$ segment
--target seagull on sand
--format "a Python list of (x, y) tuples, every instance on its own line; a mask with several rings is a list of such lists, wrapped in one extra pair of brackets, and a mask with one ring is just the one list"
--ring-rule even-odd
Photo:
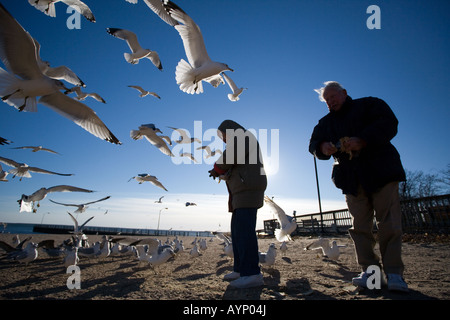
[(106, 200), (110, 198), (110, 196), (108, 196), (101, 199), (94, 201), (81, 204), (67, 204), (54, 201), (50, 199), (49, 200), (54, 203), (57, 204), (67, 206), (73, 206), (77, 207), (77, 210), (73, 212), (76, 213), (84, 213), (89, 206), (88, 205)]
[(30, 4), (47, 15), (51, 17), (56, 17), (55, 3), (62, 2), (69, 6), (73, 7), (87, 19), (91, 22), (95, 22), (95, 18), (91, 10), (86, 4), (79, 0), (28, 0)]
[(67, 185), (60, 185), (47, 188), (43, 187), (38, 190), (32, 194), (28, 195), (22, 194), (21, 199), (17, 200), (19, 204), (20, 208), (20, 212), (36, 212), (36, 209), (34, 207), (35, 202), (37, 202), (37, 207), (39, 207), (39, 202), (46, 197), (48, 193), (57, 192), (85, 192), (90, 193), (95, 191)]
[(116, 28), (106, 28), (107, 32), (118, 39), (125, 40), (133, 53), (124, 53), (124, 57), (127, 62), (131, 64), (138, 64), (140, 59), (144, 58), (148, 58), (159, 70), (163, 69), (158, 53), (149, 49), (143, 49), (138, 41), (136, 34), (133, 32), (128, 30)]
[(43, 250), (48, 256), (53, 258), (56, 257), (61, 257), (61, 256), (66, 254), (66, 252), (63, 246), (63, 244), (56, 246), (55, 245), (55, 240), (53, 239), (49, 239), (47, 240), (43, 240), (38, 243), (38, 247), (43, 249)]
[(40, 45), (36, 39), (33, 39), (35, 46), (36, 57), (38, 66), (42, 73), (48, 77), (53, 79), (64, 80), (76, 86), (87, 87), (84, 83), (71, 69), (65, 66), (51, 67), (49, 61), (43, 61), (40, 56)]
[(200, 256), (201, 255), (198, 247), (197, 242), (192, 249), (191, 249), (189, 253), (191, 257), (195, 258), (196, 257)]
[(45, 148), (42, 146), (23, 146), (19, 147), (11, 148), (12, 149), (32, 149), (32, 152), (45, 151), (55, 154), (59, 154), (59, 153), (51, 149)]
[(280, 246), (280, 251), (282, 252), (283, 256), (284, 256), (288, 248), (287, 246), (287, 242), (285, 241), (283, 241)]
[(297, 224), (294, 218), (290, 216), (286, 215), (283, 209), (282, 209), (271, 199), (265, 194), (264, 201), (269, 207), (276, 215), (282, 229), (275, 229), (275, 234), (276, 238), (279, 242), (288, 241), (292, 240), (290, 234), (296, 230)]
[(179, 133), (180, 135), (180, 136), (179, 140), (174, 141), (179, 144), (187, 144), (195, 142), (201, 143), (201, 140), (197, 138), (190, 138), (186, 130), (172, 127), (168, 127), (171, 129)]
[(129, 180), (130, 182), (133, 178), (134, 179), (140, 183), (138, 184), (142, 184), (144, 182), (150, 182), (154, 185), (161, 188), (166, 191), (168, 191), (162, 184), (158, 179), (156, 176), (153, 176), (145, 173), (143, 174), (138, 174), (138, 175), (131, 178)]
[(177, 5), (171, 1), (165, 0), (163, 5), (170, 17), (179, 22), (173, 26), (178, 31), (183, 43), (186, 55), (189, 63), (182, 59), (179, 62), (176, 68), (176, 81), (182, 91), (191, 94), (198, 94), (203, 92), (202, 80), (209, 82), (212, 79), (218, 86), (220, 73), (227, 70), (233, 71), (227, 64), (214, 61), (208, 55), (202, 34), (197, 24)]
[(347, 247), (345, 246), (339, 245), (338, 246), (337, 241), (333, 240), (331, 246), (329, 240), (324, 238), (319, 238), (319, 239), (313, 242), (307, 246), (304, 250), (312, 250), (321, 249), (322, 251), (323, 256), (324, 256), (332, 260), (338, 260), (339, 256), (340, 256), (340, 252), (339, 248), (343, 247)]
[[(129, 239), (121, 240), (119, 243), (129, 245), (135, 245), (137, 252), (139, 262), (146, 261), (152, 268), (158, 265), (160, 265), (166, 262), (175, 255), (173, 248), (169, 245), (161, 245), (158, 239), (150, 238), (146, 238), (139, 240)], [(148, 248), (145, 250), (144, 246)]]
[(33, 172), (45, 174), (49, 174), (65, 176), (71, 176), (74, 174), (69, 174), (59, 173), (35, 167), (28, 166), (27, 164), (23, 163), (19, 163), (13, 160), (2, 157), (0, 157), (0, 162), (1, 162), (7, 165), (16, 168), (9, 170), (9, 174), (13, 174), (13, 178), (17, 176), (19, 176), (21, 181), (23, 177), (27, 178), (31, 178), (31, 174), (29, 172)]
[(238, 88), (232, 79), (224, 72), (222, 74), (232, 91), (233, 93), (228, 94), (228, 97), (230, 101), (237, 101), (240, 99), (239, 96), (243, 91), (244, 90), (248, 88)]
[(167, 136), (163, 136), (157, 135), (157, 132), (162, 132), (152, 124), (142, 124), (138, 130), (131, 130), (130, 134), (131, 138), (135, 140), (139, 140), (144, 137), (153, 145), (157, 148), (163, 153), (169, 156), (174, 156), (172, 152), (169, 148), (167, 144), (171, 145), (171, 139)]
[(140, 92), (139, 98), (140, 97), (144, 97), (148, 95), (151, 95), (159, 99), (161, 99), (159, 95), (154, 92), (152, 92), (145, 90), (140, 86), (136, 85), (129, 85), (128, 87), (134, 88)]
[(226, 255), (231, 258), (235, 257), (234, 256), (234, 254), (231, 240), (228, 236), (221, 232), (212, 232), (218, 239), (223, 240), (223, 243), (220, 244), (224, 246), (223, 250), (225, 254)]
[(61, 81), (47, 77), (43, 74), (38, 65), (36, 58), (35, 45), (32, 38), (0, 3), (0, 58), (10, 73), (0, 67), (0, 95), (3, 101), (22, 111), (37, 112), (37, 104), (36, 97), (40, 96), (39, 102), (67, 118), (73, 121), (78, 125), (97, 137), (116, 144), (122, 144), (118, 140), (100, 119), (93, 110), (82, 103), (75, 100), (63, 94), (60, 90), (67, 89)]
[(24, 263), (27, 265), (38, 257), (38, 244), (31, 242), (30, 241), (24, 249), (14, 250), (15, 251), (10, 251), (6, 257), (6, 259), (14, 260), (19, 262)]
[(70, 89), (65, 91), (65, 94), (69, 94), (70, 93), (75, 92), (77, 96), (74, 98), (79, 101), (84, 101), (87, 97), (91, 97), (100, 102), (105, 103), (107, 102), (98, 94), (94, 92), (95, 93), (90, 93), (82, 92), (81, 88), (79, 86), (75, 86)]
[(258, 252), (259, 257), (259, 261), (261, 265), (266, 266), (270, 266), (274, 265), (276, 256), (276, 248), (274, 243), (271, 243), (269, 247), (267, 252)]

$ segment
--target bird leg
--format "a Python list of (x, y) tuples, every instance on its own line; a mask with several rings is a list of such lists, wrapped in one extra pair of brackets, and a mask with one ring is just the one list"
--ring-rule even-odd
[(7, 100), (13, 95), (21, 91), (19, 90), (21, 89), (17, 89), (17, 90), (13, 92), (2, 97), (3, 102), (4, 101)]

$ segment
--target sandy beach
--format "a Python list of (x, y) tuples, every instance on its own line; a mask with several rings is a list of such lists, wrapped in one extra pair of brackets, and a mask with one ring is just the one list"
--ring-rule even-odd
[[(224, 255), (221, 240), (216, 238), (206, 239), (208, 248), (199, 257), (193, 258), (189, 255), (194, 237), (181, 237), (186, 248), (173, 259), (153, 270), (143, 263), (140, 264), (134, 256), (120, 256), (97, 259), (82, 258), (78, 264), (80, 271), (80, 289), (68, 289), (67, 282), (69, 275), (60, 258), (50, 258), (40, 247), (38, 258), (26, 266), (13, 261), (0, 260), (0, 300), (43, 300), (48, 299), (67, 300), (241, 300), (450, 300), (450, 242), (448, 236), (404, 236), (403, 257), (405, 265), (405, 279), (410, 289), (409, 294), (389, 292), (386, 288), (360, 291), (351, 284), (351, 278), (360, 272), (355, 260), (354, 247), (350, 238), (346, 235), (329, 238), (337, 240), (338, 244), (347, 246), (341, 249), (341, 254), (338, 261), (326, 260), (319, 251), (306, 251), (302, 250), (315, 238), (303, 237), (295, 237), (293, 241), (288, 243), (288, 250), (284, 255), (278, 250), (274, 267), (263, 268), (264, 286), (250, 289), (233, 289), (222, 279), (225, 274), (232, 271), (232, 260)], [(58, 244), (71, 235), (32, 234), (32, 241), (37, 242), (48, 239), (55, 239)], [(273, 238), (258, 239), (260, 251), (266, 251), (273, 241), (279, 249), (280, 244)], [(11, 243), (13, 234), (0, 234), (0, 240)], [(89, 236), (90, 243), (100, 240), (101, 236)], [(20, 239), (25, 239), (28, 235), (20, 235)], [(0, 249), (0, 254), (5, 252)]]

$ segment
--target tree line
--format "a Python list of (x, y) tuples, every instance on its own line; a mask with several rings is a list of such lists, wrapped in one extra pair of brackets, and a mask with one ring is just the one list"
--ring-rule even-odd
[(448, 194), (450, 193), (450, 162), (445, 169), (441, 170), (437, 173), (425, 173), (420, 170), (412, 171), (405, 169), (406, 177), (406, 181), (400, 183), (399, 190), (401, 199), (408, 199), (441, 195)]

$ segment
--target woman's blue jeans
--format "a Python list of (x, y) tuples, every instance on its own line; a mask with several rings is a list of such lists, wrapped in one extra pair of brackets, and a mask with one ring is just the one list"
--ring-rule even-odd
[(258, 243), (256, 234), (257, 208), (238, 208), (233, 211), (231, 221), (231, 234), (234, 258), (234, 267), (233, 271), (239, 272), (241, 276), (248, 276), (258, 274), (260, 273), (258, 249)]

